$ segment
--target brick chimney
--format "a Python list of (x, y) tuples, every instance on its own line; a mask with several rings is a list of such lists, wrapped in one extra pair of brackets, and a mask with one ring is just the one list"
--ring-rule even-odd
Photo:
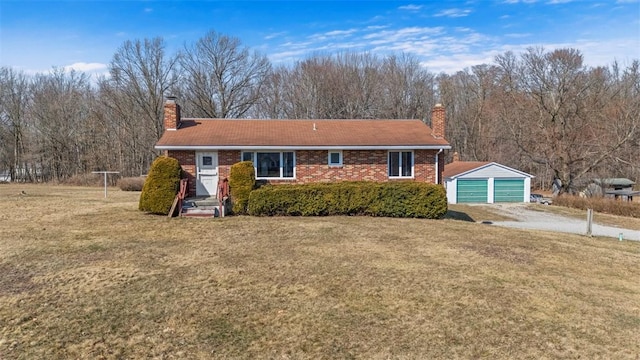
[(176, 102), (176, 97), (172, 96), (168, 96), (166, 101), (164, 105), (164, 126), (165, 130), (176, 130), (180, 127), (181, 119), (180, 110), (180, 106)]
[(433, 136), (437, 138), (445, 138), (445, 107), (439, 103), (434, 106), (432, 110), (431, 122), (432, 132)]

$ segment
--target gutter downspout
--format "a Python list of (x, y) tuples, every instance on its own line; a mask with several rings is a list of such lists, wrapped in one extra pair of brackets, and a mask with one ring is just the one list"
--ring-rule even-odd
[(442, 153), (444, 149), (441, 148), (436, 154), (435, 159), (435, 174), (436, 184), (439, 184), (439, 154), (441, 154)]

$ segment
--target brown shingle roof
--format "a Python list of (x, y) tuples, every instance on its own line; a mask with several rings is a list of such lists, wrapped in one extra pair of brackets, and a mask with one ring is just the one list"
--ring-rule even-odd
[(433, 136), (431, 129), (420, 120), (261, 120), (239, 119), (183, 119), (179, 130), (167, 130), (155, 146), (160, 149), (186, 147), (275, 147), (279, 146), (308, 148), (319, 147), (371, 147), (392, 146), (449, 148), (448, 141)]
[(443, 178), (447, 178), (455, 176), (477, 168), (490, 164), (492, 162), (482, 162), (460, 161), (456, 161), (445, 165), (443, 173)]

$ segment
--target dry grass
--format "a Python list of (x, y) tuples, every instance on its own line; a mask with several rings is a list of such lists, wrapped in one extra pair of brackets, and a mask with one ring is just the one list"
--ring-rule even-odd
[(553, 358), (638, 358), (640, 354), (640, 243), (499, 228), (457, 220), (425, 220), (358, 217), (282, 218), (169, 219), (136, 212), (138, 194), (111, 189), (107, 200), (99, 188), (0, 185), (0, 359), (66, 358), (107, 359), (126, 358), (305, 358), (322, 359), (345, 358), (481, 358), (530, 359)]
[(634, 202), (619, 201), (611, 198), (595, 197), (585, 198), (577, 196), (567, 195), (562, 195), (554, 199), (554, 203), (561, 206), (585, 210), (591, 208), (596, 212), (627, 217), (631, 217), (640, 219), (640, 203)]

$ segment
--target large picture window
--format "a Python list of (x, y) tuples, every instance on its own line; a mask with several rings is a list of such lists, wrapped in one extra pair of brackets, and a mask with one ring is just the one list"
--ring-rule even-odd
[(388, 176), (401, 178), (408, 177), (406, 178), (413, 177), (413, 151), (390, 151), (388, 154)]
[(254, 165), (256, 173), (256, 178), (294, 178), (295, 159), (294, 152), (242, 152), (242, 161), (252, 161)]

